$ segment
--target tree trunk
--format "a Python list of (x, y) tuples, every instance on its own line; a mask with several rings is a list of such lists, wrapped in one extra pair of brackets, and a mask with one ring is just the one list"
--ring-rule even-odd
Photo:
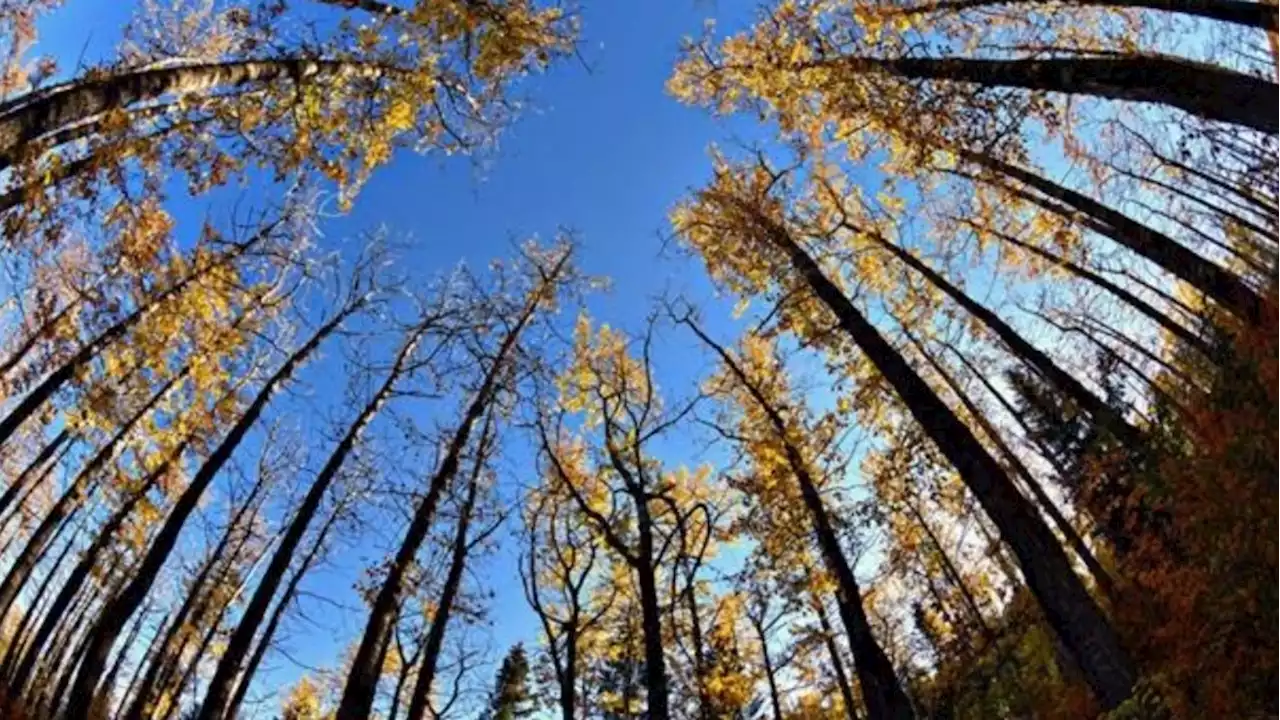
[(175, 545), (186, 521), (209, 485), (255, 423), (275, 393), (309, 357), (329, 335), (365, 304), (358, 301), (346, 307), (325, 324), (270, 377), (253, 402), (198, 471), (177, 501), (131, 580), (119, 594), (107, 603), (90, 632), (84, 658), (68, 697), (69, 707), (68, 720), (89, 720), (89, 712), (110, 651), (122, 628), (146, 596)]
[(819, 626), (824, 638), (824, 643), (827, 649), (837, 684), (844, 704), (846, 720), (858, 720), (854, 695), (850, 682), (829, 618), (825, 604), (815, 596), (812, 603), (819, 621)]
[(845, 555), (808, 465), (797, 447), (780, 410), (771, 403), (725, 349), (716, 343), (689, 319), (685, 324), (706, 344), (714, 350), (767, 416), (774, 431), (782, 442), (788, 464), (798, 483), (802, 499), (809, 515), (824, 564), (837, 584), (837, 606), (844, 624), (869, 715), (874, 720), (913, 718), (914, 712), (891, 662), (872, 632), (862, 604), (862, 598), (855, 574)]
[[(958, 472), (1015, 552), (1032, 593), (1038, 600), (1051, 627), (1080, 664), (1089, 683), (1105, 708), (1116, 708), (1131, 695), (1137, 673), (1114, 630), (1073, 569), (1059, 542), (1024, 497), (1018, 492), (1002, 468), (971, 433), (829, 278), (782, 226), (752, 210), (765, 235), (764, 239), (787, 256), (794, 270), (836, 318), (840, 327), (874, 364), (910, 412)], [(864, 665), (854, 651), (859, 669)]]
[(477, 456), (475, 472), (469, 484), (465, 501), (461, 509), (455, 534), (449, 567), (435, 612), (432, 616), (422, 653), (422, 660), (407, 712), (407, 720), (422, 720), (427, 715), (427, 706), (448, 624), (456, 598), (460, 589), (469, 549), (468, 532), (477, 497), (483, 458)]
[(178, 295), (212, 269), (233, 261), (265, 236), (267, 231), (263, 230), (215, 262), (197, 269), (154, 297), (150, 298), (128, 315), (115, 323), (89, 341), (77, 352), (24, 397), (21, 402), (0, 421), (0, 446), (5, 445), (17, 429), (84, 367), (104, 348), (123, 337), (137, 323), (170, 298)]
[(314, 543), (291, 578), (265, 627), (261, 638), (257, 644), (246, 666), (233, 696), (222, 717), (228, 720), (234, 720), (256, 673), (277, 630), (304, 577), (318, 556), (329, 533), (339, 519), (341, 510), (339, 509), (331, 513), (318, 534)]
[(194, 95), (217, 89), (289, 79), (296, 83), (308, 79), (343, 77), (377, 77), (391, 71), (371, 64), (292, 57), (210, 63), (132, 70), (99, 79), (82, 79), (71, 82), (0, 114), (0, 170), (13, 164), (28, 143), (73, 124), (80, 123), (112, 110), (125, 109), (135, 104), (171, 95)]
[[(1170, 274), (1190, 284), (1234, 314), (1253, 324), (1260, 323), (1263, 316), (1261, 298), (1231, 272), (1201, 257), (1169, 237), (1089, 197), (1025, 169), (984, 154), (965, 151), (960, 154), (966, 160), (1013, 179), (1100, 223), (1092, 228), (1148, 260)], [(1070, 221), (1075, 218), (1059, 210), (1054, 210)]]
[(406, 573), (431, 527), (439, 498), (458, 472), (462, 454), (476, 425), (486, 413), (498, 388), (499, 377), (516, 347), (520, 334), (533, 317), (547, 292), (558, 279), (570, 257), (566, 251), (549, 271), (544, 272), (544, 282), (532, 292), (514, 325), (503, 340), (476, 393), (465, 410), (462, 421), (447, 447), (439, 467), (430, 480), (427, 495), (415, 511), (410, 525), (375, 599), (360, 643), (350, 669), (334, 720), (364, 720), (370, 716), (393, 622), (399, 606)]
[(11, 679), (8, 689), (11, 698), (19, 697), (25, 692), (27, 683), (35, 666), (44, 650), (44, 646), (64, 618), (64, 614), (83, 587), (100, 555), (114, 540), (116, 534), (135, 508), (168, 470), (171, 465), (184, 451), (186, 443), (184, 441), (168, 458), (149, 474), (140, 486), (112, 515), (100, 528), (93, 542), (84, 552), (80, 560), (64, 582)]
[(406, 340), (384, 382), (349, 427), (313, 483), (284, 535), (228, 642), (215, 670), (196, 720), (219, 720), (226, 712), (233, 688), (232, 684), (239, 673), (242, 662), (302, 540), (330, 487), (349, 455), (355, 447), (364, 428), (371, 422), (394, 389), (426, 328), (422, 326)]
[(785, 716), (782, 710), (779, 689), (777, 682), (775, 669), (771, 657), (768, 645), (768, 638), (762, 623), (755, 618), (751, 618), (751, 623), (756, 632), (760, 646), (762, 659), (769, 691), (769, 698), (774, 720), (783, 720)]
[(654, 550), (652, 521), (647, 507), (648, 497), (643, 488), (637, 488), (638, 492), (633, 493), (637, 518), (638, 552), (632, 567), (636, 575), (642, 612), (641, 616), (644, 656), (644, 667), (648, 706), (646, 716), (655, 720), (666, 720), (670, 719), (669, 698), (661, 624), (661, 613), (654, 569)]
[(911, 253), (875, 233), (867, 235), (905, 264), (912, 268), (968, 312), (980, 320), (1020, 359), (1032, 367), (1111, 432), (1120, 440), (1128, 445), (1140, 447), (1144, 442), (1141, 432), (1128, 423), (1123, 417), (1026, 339), (995, 313), (978, 303)]
[(1108, 598), (1114, 598), (1115, 588), (1114, 581), (1085, 543), (1080, 535), (1060, 511), (1039, 482), (1012, 449), (1005, 442), (1002, 436), (959, 385), (956, 380), (913, 334), (906, 330), (906, 335), (960, 401), (962, 405), (1009, 463), (1031, 492), (1043, 511), (1047, 514), (1092, 575), (1099, 587)]
[(1184, 344), (1194, 349), (1206, 358), (1214, 358), (1213, 351), (1204, 340), (1168, 315), (1128, 290), (1092, 271), (1063, 257), (1050, 253), (1043, 249), (1022, 241), (1008, 234), (995, 232), (997, 236), (1007, 243), (1023, 249), (1107, 291), (1154, 322)]
[(167, 382), (142, 406), (134, 412), (116, 432), (83, 467), (45, 516), (0, 584), (0, 619), (7, 613), (18, 593), (27, 580), (36, 561), (58, 524), (79, 506), (86, 495), (90, 485), (96, 478), (99, 471), (115, 458), (118, 449), (134, 428), (187, 374), (186, 368)]
[[(1276, 26), (1276, 7), (1267, 3), (1245, 0), (1072, 0), (1071, 5), (1090, 7), (1146, 9), (1176, 13), (1264, 30), (1273, 30)], [(1046, 0), (942, 0), (904, 8), (900, 14), (910, 15), (940, 12), (959, 12), (967, 9), (1005, 5), (1054, 5)]]
[(956, 57), (915, 58), (911, 57), (883, 58), (853, 56), (822, 64), (842, 66), (856, 72), (881, 72), (909, 79), (969, 83), (985, 87), (1009, 87), (1165, 105), (1208, 120), (1230, 123), (1274, 135), (1280, 127), (1280, 104), (1275, 83), (1221, 67), (1169, 56), (1136, 55), (1121, 57), (1098, 57), (991, 59)]
[[(12, 664), (22, 648), (33, 649), (30, 638), (26, 637), (33, 621), (40, 616), (40, 606), (59, 570), (75, 547), (77, 538), (86, 526), (86, 521), (82, 519), (65, 543), (31, 598), (27, 603), (20, 622), (9, 636), (9, 641), (4, 654), (3, 664), (0, 668), (0, 675), (7, 677)], [(72, 520), (68, 517), (45, 551), (56, 547), (63, 532), (72, 526)]]
[(64, 427), (50, 442), (46, 443), (34, 459), (27, 464), (17, 477), (10, 482), (0, 497), (0, 515), (4, 514), (26, 487), (28, 478), (38, 474), (38, 472), (70, 437), (70, 431)]
[[(227, 568), (221, 566), (224, 557), (229, 557), (233, 563), (251, 535), (242, 531), (246, 517), (251, 518), (257, 514), (258, 508), (256, 500), (267, 484), (264, 476), (259, 476), (250, 493), (232, 515), (215, 546), (204, 561), (184, 594), (182, 603), (165, 633), (154, 638), (152, 642), (158, 642), (156, 658), (147, 669), (133, 702), (121, 716), (127, 720), (138, 720), (149, 715), (152, 696), (166, 685), (179, 665), (190, 636), (184, 631), (188, 625), (200, 628), (209, 609), (208, 602), (213, 598), (207, 589), (212, 583), (213, 588), (225, 580)], [(177, 648), (173, 646), (179, 635), (184, 636)]]
[[(81, 301), (79, 297), (73, 299), (52, 317), (43, 323), (26, 338), (0, 365), (0, 378), (4, 378), (12, 369), (20, 363), (39, 341), (43, 339), (64, 319), (79, 306)], [(10, 192), (0, 197), (0, 214), (6, 209), (3, 204), (4, 200), (14, 193)]]

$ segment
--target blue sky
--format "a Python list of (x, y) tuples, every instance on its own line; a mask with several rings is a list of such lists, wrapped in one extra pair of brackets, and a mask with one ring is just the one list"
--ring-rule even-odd
[[(536, 234), (548, 239), (562, 228), (574, 230), (581, 243), (580, 263), (586, 272), (610, 276), (613, 290), (589, 300), (596, 318), (624, 328), (638, 328), (652, 305), (651, 300), (665, 290), (687, 291), (703, 299), (711, 294), (700, 263), (660, 255), (663, 240), (669, 233), (666, 217), (674, 202), (709, 176), (708, 145), (748, 137), (760, 130), (754, 120), (716, 120), (700, 109), (681, 106), (664, 91), (682, 36), (699, 33), (706, 18), (714, 15), (723, 29), (744, 23), (749, 6), (730, 6), (698, 0), (665, 3), (623, 2), (592, 2), (583, 7), (581, 53), (588, 66), (571, 59), (521, 86), (532, 105), (502, 136), (498, 150), (486, 159), (482, 172), (466, 159), (400, 153), (367, 183), (350, 214), (323, 225), (324, 241), (336, 243), (381, 224), (414, 240), (402, 262), (420, 267), (423, 277), (444, 271), (463, 259), (479, 267), (495, 256), (509, 256), (512, 240)], [(71, 0), (41, 23), (38, 51), (58, 57), (63, 72), (73, 71), (79, 57), (88, 62), (111, 53), (132, 4), (92, 0)], [(511, 554), (503, 552), (479, 569), (495, 591), (493, 643), (498, 653), (516, 639), (534, 640), (535, 624), (523, 602)], [(687, 338), (671, 331), (658, 359), (666, 378), (691, 378), (706, 367), (706, 356)], [(313, 633), (289, 642), (294, 655), (317, 665), (327, 664), (348, 639)], [(209, 200), (180, 200), (186, 205), (170, 209), (181, 218), (197, 218), (209, 210)], [(327, 591), (349, 595), (350, 579), (326, 572), (317, 578)], [(710, 325), (727, 337), (727, 313), (709, 313)], [(334, 624), (358, 632), (359, 617)], [(251, 197), (252, 187), (235, 191)], [(292, 673), (281, 669), (282, 682)]]

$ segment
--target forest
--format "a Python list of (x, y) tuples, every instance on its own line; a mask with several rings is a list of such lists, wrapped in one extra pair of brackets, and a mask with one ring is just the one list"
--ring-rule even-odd
[(1028, 718), (1278, 718), (1277, 254), (1280, 250), (1280, 45), (1274, 0), (782, 0), (619, 3), (591, 0), (0, 0), (0, 718), (18, 720), (436, 720), (866, 720)]

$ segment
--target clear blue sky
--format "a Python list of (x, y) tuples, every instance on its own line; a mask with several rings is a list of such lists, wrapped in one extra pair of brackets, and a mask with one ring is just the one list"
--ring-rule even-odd
[[(369, 181), (350, 215), (329, 222), (321, 229), (333, 241), (385, 223), (395, 233), (410, 233), (416, 241), (403, 262), (421, 265), (423, 275), (433, 275), (466, 258), (478, 265), (509, 253), (511, 240), (535, 233), (549, 239), (560, 227), (574, 230), (582, 242), (581, 264), (587, 272), (612, 277), (613, 291), (590, 301), (593, 315), (623, 328), (637, 328), (651, 307), (651, 299), (666, 289), (687, 290), (703, 298), (710, 294), (700, 263), (659, 257), (661, 241), (668, 233), (667, 212), (682, 195), (709, 176), (708, 146), (713, 142), (750, 138), (758, 129), (753, 120), (719, 121), (701, 110), (676, 104), (664, 91), (682, 36), (699, 33), (706, 18), (714, 16), (723, 30), (743, 24), (751, 6), (690, 0), (658, 3), (605, 1), (584, 3), (581, 51), (590, 69), (571, 59), (521, 87), (533, 105), (502, 137), (500, 146), (487, 162), (482, 176), (468, 160), (401, 153)], [(64, 71), (71, 71), (82, 54), (88, 61), (109, 53), (131, 8), (129, 3), (100, 0), (70, 0), (41, 24), (38, 51), (56, 55)], [(499, 650), (517, 639), (533, 640), (537, 629), (523, 602), (510, 553), (502, 553), (481, 571), (497, 594), (493, 610), (495, 647)], [(660, 361), (668, 377), (688, 377), (704, 368), (705, 356), (685, 338), (676, 338), (663, 346)], [(297, 657), (321, 666), (348, 640), (318, 634), (289, 643)], [(326, 591), (349, 594), (350, 580), (325, 574)], [(180, 218), (196, 218), (207, 210), (208, 202), (173, 209)]]

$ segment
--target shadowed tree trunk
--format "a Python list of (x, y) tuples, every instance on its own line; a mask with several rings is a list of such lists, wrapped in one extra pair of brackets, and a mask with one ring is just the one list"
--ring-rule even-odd
[(899, 681), (894, 667), (872, 632), (862, 604), (861, 592), (852, 568), (845, 555), (808, 464), (797, 447), (780, 409), (773, 404), (727, 351), (703, 332), (690, 318), (683, 318), (682, 322), (719, 356), (727, 369), (734, 375), (768, 418), (774, 432), (783, 445), (788, 465), (798, 484), (803, 502), (809, 515), (824, 564), (837, 585), (837, 604), (845, 629), (869, 715), (874, 720), (913, 718), (915, 714), (910, 702)]
[(383, 383), (351, 424), (311, 486), (294, 516), (231, 636), (220, 659), (201, 706), (196, 720), (219, 720), (226, 713), (236, 676), (273, 598), (307, 530), (330, 487), (349, 455), (355, 447), (364, 428), (373, 420), (403, 374), (428, 326), (424, 323), (406, 339)]
[(959, 57), (908, 57), (886, 58), (850, 56), (810, 64), (859, 72), (884, 73), (912, 80), (936, 80), (972, 84), (987, 87), (1012, 87), (1125, 101), (1153, 103), (1176, 108), (1205, 119), (1229, 123), (1272, 134), (1277, 133), (1280, 110), (1275, 83), (1218, 66), (1165, 55), (1135, 55), (1123, 57), (1089, 56), (1062, 58), (982, 59)]
[(365, 720), (371, 713), (378, 682), (404, 586), (406, 574), (431, 527), (440, 497), (457, 475), (462, 455), (476, 426), (488, 411), (498, 390), (499, 381), (517, 347), (520, 334), (535, 315), (539, 305), (559, 281), (570, 256), (565, 251), (552, 267), (544, 272), (542, 284), (530, 292), (529, 298), (497, 350), (478, 388), (465, 410), (461, 421), (445, 449), (439, 467), (429, 480), (427, 494), (415, 510), (413, 518), (371, 607), (367, 623), (349, 671), (335, 720)]
[(177, 541), (185, 522), (210, 484), (257, 420), (275, 393), (337, 328), (366, 304), (367, 297), (345, 307), (326, 323), (271, 376), (245, 412), (197, 472), (175, 504), (131, 580), (120, 593), (108, 602), (90, 631), (84, 657), (68, 697), (68, 720), (89, 720), (89, 712), (110, 651), (123, 627), (145, 598)]
[(440, 652), (443, 648), (446, 631), (460, 588), (468, 554), (473, 544), (468, 535), (475, 508), (485, 457), (486, 436), (492, 433), (492, 428), (486, 428), (482, 433), (474, 468), (468, 484), (466, 497), (461, 508), (453, 541), (449, 568), (422, 649), (422, 659), (406, 716), (408, 720), (422, 720), (427, 714), (429, 697), (436, 675)]
[(64, 428), (50, 441), (44, 445), (40, 451), (9, 484), (0, 498), (0, 515), (4, 514), (18, 497), (27, 487), (27, 480), (39, 475), (39, 471), (70, 438), (70, 431)]
[(1166, 272), (1188, 283), (1245, 321), (1256, 324), (1263, 318), (1261, 298), (1236, 275), (1191, 251), (1173, 239), (1087, 196), (1025, 169), (985, 154), (961, 151), (962, 158), (1029, 187), (1055, 201), (1042, 206), (1072, 222), (1078, 213), (1093, 221), (1087, 226), (1148, 260)]
[[(1277, 7), (1263, 2), (1244, 0), (1071, 0), (1070, 5), (1092, 7), (1145, 9), (1177, 13), (1264, 30), (1274, 29), (1276, 25)], [(938, 12), (956, 12), (968, 9), (997, 6), (1036, 5), (1051, 6), (1055, 4), (1046, 0), (941, 0), (903, 8), (898, 12), (905, 15), (924, 14)]]
[(80, 505), (99, 472), (114, 459), (123, 442), (133, 430), (168, 394), (188, 374), (185, 369), (167, 382), (156, 392), (119, 427), (115, 433), (93, 456), (77, 474), (72, 482), (46, 514), (44, 518), (32, 535), (0, 584), (0, 618), (7, 613), (22, 586), (26, 583), (38, 557), (45, 547), (58, 524)]
[(724, 201), (746, 215), (761, 242), (781, 252), (798, 276), (837, 319), (840, 328), (871, 361), (974, 494), (1017, 556), (1028, 586), (1039, 603), (1051, 627), (1083, 669), (1085, 677), (1105, 708), (1115, 708), (1131, 695), (1137, 674), (1115, 631), (1072, 568), (1060, 544), (1026, 499), (1018, 492), (1003, 469), (967, 428), (829, 278), (783, 227), (749, 203), (729, 196)]

